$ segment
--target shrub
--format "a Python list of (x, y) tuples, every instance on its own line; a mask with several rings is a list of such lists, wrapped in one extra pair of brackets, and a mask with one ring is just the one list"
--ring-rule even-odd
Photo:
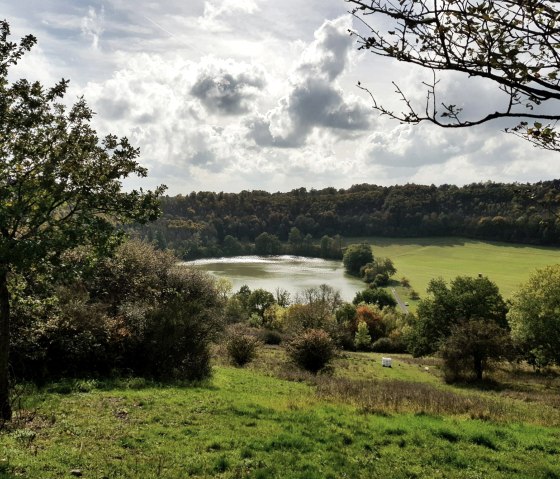
[(297, 366), (315, 374), (326, 367), (334, 358), (336, 354), (336, 348), (330, 336), (324, 330), (310, 329), (293, 339), (290, 343), (287, 349), (287, 354)]
[(179, 266), (169, 273), (164, 290), (167, 296), (163, 297), (160, 306), (147, 315), (145, 327), (145, 334), (140, 348), (131, 365), (131, 369), (148, 375), (157, 379), (199, 380), (207, 377), (211, 374), (210, 359), (210, 342), (215, 339), (222, 328), (222, 319), (219, 315), (218, 308), (221, 304), (210, 276), (200, 271), (192, 270)]
[(386, 353), (390, 353), (403, 352), (404, 346), (401, 344), (397, 344), (391, 339), (387, 337), (382, 337), (377, 340), (373, 343), (371, 348), (373, 352)]
[(353, 304), (357, 305), (361, 303), (372, 304), (376, 304), (382, 309), (385, 307), (394, 307), (397, 305), (396, 301), (392, 295), (384, 289), (374, 288), (370, 288), (356, 293), (355, 298), (354, 296)]
[(13, 370), (18, 377), (39, 381), (64, 376), (103, 375), (125, 371), (130, 374), (157, 378), (200, 379), (210, 374), (210, 359), (209, 344), (221, 329), (225, 299), (210, 276), (202, 272), (175, 266), (176, 260), (170, 253), (156, 251), (152, 245), (136, 241), (126, 241), (115, 248), (110, 256), (102, 256), (86, 247), (67, 252), (63, 259), (67, 271), (53, 282), (31, 270), (26, 277), (20, 276), (14, 277), (11, 286), (14, 291), (13, 312), (12, 358)]
[(240, 367), (252, 361), (256, 356), (259, 343), (258, 339), (239, 328), (231, 330), (226, 343), (226, 347), (229, 358), (233, 364)]
[(277, 331), (272, 330), (268, 329), (265, 329), (260, 332), (259, 337), (261, 341), (265, 344), (270, 345), (280, 345), (283, 339), (282, 334)]

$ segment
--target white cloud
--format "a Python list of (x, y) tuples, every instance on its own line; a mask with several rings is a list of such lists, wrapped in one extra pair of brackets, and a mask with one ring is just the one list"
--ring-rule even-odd
[(82, 32), (87, 38), (91, 39), (91, 45), (96, 50), (99, 46), (99, 40), (104, 30), (103, 26), (105, 11), (102, 5), (98, 13), (94, 7), (89, 6), (87, 15), (81, 19), (81, 28)]
[(257, 116), (246, 122), (250, 130), (249, 137), (262, 147), (287, 147), (294, 148), (303, 146), (315, 128), (329, 128), (335, 134), (342, 132), (365, 131), (370, 125), (370, 111), (358, 98), (351, 95), (345, 95), (337, 82), (338, 77), (344, 72), (352, 51), (352, 42), (347, 32), (351, 22), (348, 17), (341, 17), (333, 21), (327, 21), (315, 32), (315, 39), (303, 52), (294, 70), (289, 91), (279, 102), (277, 106), (265, 115)]
[(216, 31), (225, 30), (229, 29), (227, 25), (228, 18), (237, 15), (252, 15), (260, 9), (257, 0), (206, 0), (204, 3), (204, 12), (203, 16), (199, 18), (200, 25), (204, 28)]
[[(96, 112), (95, 124), (100, 134), (111, 132), (129, 137), (141, 150), (141, 162), (150, 168), (149, 185), (168, 183), (171, 195), (197, 189), (236, 191), (244, 189), (286, 190), (301, 186), (320, 188), (327, 186), (346, 187), (354, 183), (465, 183), (473, 181), (533, 181), (558, 177), (560, 156), (532, 148), (521, 140), (500, 131), (511, 123), (497, 122), (466, 130), (444, 130), (428, 125), (410, 126), (373, 115), (369, 97), (355, 87), (358, 80), (378, 94), (377, 98), (396, 111), (403, 107), (390, 81), (394, 79), (421, 109), (425, 106), (427, 72), (358, 52), (346, 30), (351, 27), (350, 16), (343, 16), (347, 6), (342, 0), (264, 2), (260, 0), (171, 0), (162, 3), (149, 0), (95, 0), (65, 4), (52, 0), (30, 0), (23, 2), (7, 2), (5, 12), (17, 39), (28, 32), (36, 34), (40, 42), (14, 71), (15, 77), (38, 79), (50, 86), (62, 77), (71, 79), (70, 101), (83, 94)], [(481, 112), (498, 108), (502, 100), (492, 85), (457, 74), (443, 75), (439, 100), (463, 106), (466, 117), (475, 119)]]

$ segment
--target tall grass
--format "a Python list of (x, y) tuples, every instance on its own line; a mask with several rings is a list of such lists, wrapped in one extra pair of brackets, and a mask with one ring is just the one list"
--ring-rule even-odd
[(555, 427), (560, 426), (560, 410), (553, 408), (533, 408), (521, 407), (508, 398), (495, 397), (491, 398), (476, 394), (463, 394), (447, 390), (443, 390), (429, 384), (395, 380), (373, 381), (355, 380), (339, 378), (335, 379), (322, 377), (316, 384), (318, 397), (356, 405), (362, 412), (378, 414), (396, 414), (403, 413), (426, 414), (444, 416), (461, 416), (503, 423), (512, 422), (528, 422)]

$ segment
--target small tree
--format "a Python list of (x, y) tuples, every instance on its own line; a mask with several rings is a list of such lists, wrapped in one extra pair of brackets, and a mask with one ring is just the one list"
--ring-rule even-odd
[(357, 331), (355, 335), (354, 344), (357, 350), (366, 350), (370, 349), (372, 341), (369, 332), (368, 326), (365, 321), (360, 321), (357, 327)]
[(265, 311), (271, 306), (275, 303), (275, 299), (272, 293), (261, 288), (252, 291), (247, 300), (247, 306), (250, 313), (257, 313), (263, 322), (264, 320)]
[(454, 326), (451, 331), (451, 335), (444, 341), (441, 352), (444, 363), (444, 370), (446, 381), (452, 382), (461, 377), (473, 374), (477, 381), (483, 380), (483, 374), (487, 369), (491, 361), (495, 361), (511, 357), (513, 349), (508, 331), (491, 321), (471, 320)]
[(354, 244), (347, 247), (343, 256), (343, 262), (346, 272), (355, 276), (360, 276), (360, 269), (368, 263), (373, 263), (373, 254), (371, 248), (368, 244), (363, 243), (361, 244)]
[(502, 328), (507, 328), (506, 314), (507, 308), (496, 284), (485, 277), (471, 278), (473, 277), (458, 276), (451, 283), (450, 288), (443, 279), (437, 279), (431, 280), (427, 291), (432, 295), (421, 301), (417, 310), (418, 319), (412, 323), (412, 329), (409, 339), (409, 349), (413, 355), (420, 356), (431, 354), (439, 350), (443, 342), (450, 336), (453, 326), (474, 319), (482, 320), (495, 323)]
[(7, 21), (0, 24), (0, 419), (10, 419), (8, 370), (10, 335), (10, 291), (7, 284), (10, 272), (24, 271), (32, 266), (39, 267), (57, 262), (61, 252), (80, 244), (94, 244), (100, 249), (107, 248), (114, 236), (116, 224), (132, 220), (142, 222), (155, 219), (159, 210), (158, 197), (165, 188), (158, 188), (154, 193), (138, 191), (123, 192), (121, 180), (131, 175), (146, 176), (147, 172), (136, 161), (139, 151), (131, 146), (127, 139), (109, 135), (101, 141), (90, 125), (93, 113), (82, 98), (68, 111), (59, 101), (65, 94), (69, 82), (63, 80), (48, 90), (38, 82), (30, 83), (26, 79), (9, 84), (8, 71), (37, 42), (34, 36), (28, 35), (18, 44), (9, 41), (10, 30)]
[(378, 286), (387, 284), (391, 276), (395, 275), (397, 271), (391, 259), (384, 257), (376, 257), (373, 263), (369, 263), (361, 268), (360, 273), (365, 282), (370, 283), (376, 282)]
[(507, 317), (512, 330), (512, 336), (523, 352), (526, 358), (537, 367), (542, 367), (551, 364), (560, 364), (560, 265), (554, 265), (536, 271), (530, 278), (512, 298), (510, 310)]
[(386, 335), (387, 331), (386, 325), (384, 320), (383, 311), (376, 305), (370, 305), (362, 304), (356, 308), (356, 323), (353, 328), (356, 332), (358, 327), (362, 322), (367, 325), (370, 338), (374, 341)]

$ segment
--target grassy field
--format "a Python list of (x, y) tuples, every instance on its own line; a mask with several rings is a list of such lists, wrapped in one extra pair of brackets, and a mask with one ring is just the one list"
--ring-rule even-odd
[(560, 249), (503, 243), (486, 242), (456, 238), (380, 238), (374, 237), (356, 239), (352, 241), (365, 241), (371, 244), (375, 255), (388, 257), (392, 259), (398, 271), (396, 277), (406, 276), (410, 281), (412, 286), (421, 296), (425, 294), (428, 283), (431, 279), (440, 276), (448, 280), (460, 275), (476, 276), (480, 273), (488, 277), (498, 285), (503, 296), (507, 298), (525, 281), (535, 269), (560, 262)]
[(381, 368), (378, 355), (348, 352), (336, 362), (333, 376), (310, 377), (282, 367), (284, 359), (281, 349), (268, 348), (250, 369), (237, 369), (223, 365), (216, 366), (213, 379), (201, 385), (156, 387), (136, 378), (107, 385), (89, 381), (55, 384), (31, 395), (14, 428), (0, 435), (0, 479), (77, 477), (92, 478), (322, 478), (413, 478), (480, 479), (505, 478), (547, 479), (560, 478), (560, 403), (549, 400), (560, 392), (557, 376), (546, 383), (529, 375), (522, 388), (482, 391), (444, 386), (437, 374), (437, 365), (419, 363), (407, 356), (396, 357), (393, 369)]

